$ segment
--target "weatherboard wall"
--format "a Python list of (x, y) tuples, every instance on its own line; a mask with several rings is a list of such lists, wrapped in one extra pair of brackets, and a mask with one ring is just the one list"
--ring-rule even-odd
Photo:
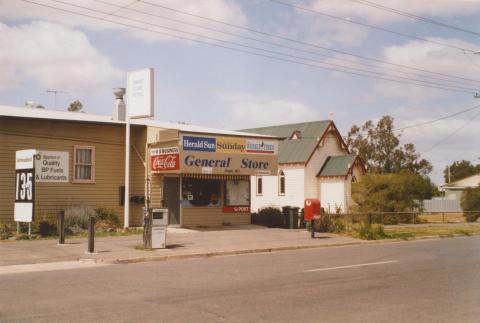
[[(30, 148), (41, 150), (69, 152), (69, 183), (36, 183), (36, 215), (55, 215), (59, 211), (71, 206), (105, 207), (114, 210), (123, 222), (123, 208), (120, 204), (119, 188), (124, 184), (125, 128), (121, 125), (45, 120), (21, 118), (0, 117), (0, 142), (1, 146), (0, 155), (0, 221), (11, 222), (13, 217), (15, 178), (15, 151)], [(74, 145), (95, 146), (95, 183), (73, 183)], [(131, 193), (143, 196), (143, 187), (144, 169), (142, 164), (137, 162), (139, 158), (133, 148), (130, 153), (132, 166)], [(141, 225), (141, 207), (131, 202), (130, 225)], [(142, 132), (132, 126), (132, 137), (140, 152), (144, 151), (134, 136)]]

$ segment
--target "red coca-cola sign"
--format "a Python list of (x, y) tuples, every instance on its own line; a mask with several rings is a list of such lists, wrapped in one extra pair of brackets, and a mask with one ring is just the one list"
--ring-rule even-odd
[(180, 166), (179, 161), (179, 154), (165, 154), (163, 155), (157, 155), (151, 156), (151, 165), (152, 171), (158, 171), (175, 170), (179, 170)]

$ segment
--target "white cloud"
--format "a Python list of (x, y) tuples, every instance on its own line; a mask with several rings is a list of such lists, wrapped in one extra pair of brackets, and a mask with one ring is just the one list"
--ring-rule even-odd
[[(480, 1), (456, 1), (434, 0), (425, 1), (413, 0), (381, 0), (383, 1), (374, 0), (373, 2), (383, 6), (407, 12), (418, 16), (441, 17), (466, 16), (472, 15), (480, 11)], [(307, 6), (311, 9), (324, 12), (345, 18), (355, 18), (355, 20), (360, 20), (378, 24), (413, 21), (412, 19), (370, 6), (360, 4), (354, 1), (322, 0), (314, 0)]]
[[(480, 79), (480, 56), (475, 55), (468, 53), (463, 54), (458, 50), (450, 48), (437, 44), (429, 43), (418, 41), (411, 41), (405, 44), (394, 46), (388, 46), (383, 49), (381, 58), (388, 62), (401, 65), (415, 67), (421, 69), (443, 74), (461, 77), (469, 79)], [(384, 81), (375, 83), (375, 91), (385, 97), (402, 98), (414, 100), (424, 100), (450, 95), (452, 92), (409, 85), (402, 85)], [(384, 72), (384, 77), (400, 76), (406, 78), (421, 79), (446, 86), (464, 88), (459, 90), (469, 92), (461, 95), (470, 96), (480, 84), (460, 79), (453, 79), (440, 75), (426, 74), (426, 73), (389, 66), (389, 69), (400, 69), (406, 73), (399, 73), (394, 71)], [(434, 41), (453, 44), (460, 47), (475, 48), (474, 44), (458, 39), (428, 38)], [(419, 78), (419, 75), (426, 75), (428, 78)], [(404, 78), (403, 82), (413, 82)], [(439, 86), (434, 84), (426, 84), (433, 86)]]
[(236, 129), (283, 124), (288, 123), (303, 122), (320, 119), (320, 113), (304, 103), (279, 98), (275, 98), (265, 95), (254, 95), (242, 93), (228, 93), (219, 95), (221, 99), (225, 101), (230, 106), (229, 111), (229, 117), (231, 120), (229, 126)]
[[(185, 37), (194, 38), (195, 36), (184, 34), (171, 30), (159, 28), (162, 26), (222, 39), (228, 39), (233, 37), (211, 31), (205, 30), (164, 19), (159, 16), (167, 17), (193, 24), (201, 25), (220, 30), (225, 30), (226, 26), (210, 24), (204, 20), (139, 2), (133, 4), (131, 0), (120, 0), (116, 1), (108, 0), (102, 1), (88, 0), (62, 1), (74, 6), (53, 1), (38, 1), (52, 7), (44, 7), (20, 1), (10, 0), (0, 0), (0, 19), (5, 21), (44, 20), (51, 21), (73, 27), (82, 27), (94, 31), (107, 30), (117, 30), (131, 37), (141, 39), (148, 42), (162, 41), (175, 39), (160, 33), (174, 34)], [(246, 25), (247, 19), (240, 6), (230, 0), (211, 0), (207, 1), (187, 0), (178, 1), (174, 0), (166, 0), (158, 3), (163, 6), (191, 13), (195, 15), (203, 16), (239, 25)], [(55, 7), (107, 20), (111, 20), (121, 23), (159, 32), (155, 33), (139, 29), (133, 29), (126, 26), (89, 18), (53, 9)], [(122, 10), (121, 7), (129, 5)]]
[(112, 66), (108, 58), (99, 53), (91, 44), (86, 36), (81, 32), (55, 24), (46, 22), (32, 22), (32, 23), (11, 27), (0, 23), (0, 69), (2, 73), (0, 80), (0, 89), (4, 91), (18, 87), (27, 82), (37, 82), (44, 88), (50, 88), (66, 90), (94, 89), (110, 81), (119, 79), (124, 75), (120, 70)]

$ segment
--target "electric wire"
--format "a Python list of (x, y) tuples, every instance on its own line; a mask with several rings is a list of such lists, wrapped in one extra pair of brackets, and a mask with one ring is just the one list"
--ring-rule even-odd
[(365, 23), (358, 21), (337, 16), (320, 11), (304, 7), (288, 2), (277, 0), (266, 0), (284, 6), (293, 8), (315, 14), (327, 17), (344, 22), (358, 25), (369, 28), (378, 30), (397, 35), (404, 37), (422, 41), (431, 43), (442, 46), (460, 50), (460, 51), (465, 52), (475, 53), (477, 50), (472, 49), (458, 46), (429, 39), (392, 30), (386, 28)]
[[(382, 69), (382, 67), (377, 65), (343, 58), (339, 58), (309, 50), (299, 48), (281, 44), (274, 42), (250, 37), (234, 33), (216, 29), (197, 24), (186, 22), (182, 20), (172, 18), (145, 11), (132, 8), (127, 8), (127, 6), (122, 6), (101, 0), (93, 0), (93, 1), (118, 8), (112, 14), (124, 9), (133, 12), (152, 17), (202, 29), (251, 41), (257, 42), (268, 45), (314, 55), (324, 57), (334, 61), (345, 62), (361, 65), (378, 69)], [(444, 82), (454, 83), (455, 85), (468, 86), (477, 86), (472, 84), (449, 79), (408, 72), (402, 70), (389, 68), (390, 70), (404, 75), (427, 79), (427, 81), (434, 80)], [(476, 91), (477, 88), (469, 88), (469, 90)], [(342, 67), (348, 68), (350, 67), (339, 65)], [(137, 0), (130, 4), (138, 2)], [(328, 64), (330, 62), (323, 62)]]
[(349, 0), (362, 5), (371, 7), (409, 18), (439, 26), (466, 33), (468, 33), (476, 36), (480, 36), (480, 33), (467, 29), (453, 25), (441, 22), (433, 19), (420, 16), (404, 11), (387, 6), (372, 1), (364, 0)]
[(474, 116), (467, 120), (463, 125), (456, 129), (451, 133), (443, 138), (428, 149), (423, 152), (423, 154), (429, 153), (430, 152), (441, 145), (442, 144), (447, 141), (455, 135), (462, 130), (479, 116), (480, 116), (480, 112), (477, 112)]
[(377, 58), (365, 56), (337, 49), (331, 48), (317, 44), (302, 41), (281, 35), (230, 23), (220, 20), (195, 14), (163, 5), (142, 0), (138, 0), (139, 3), (146, 4), (155, 7), (181, 14), (193, 17), (207, 21), (217, 23), (226, 26), (255, 33), (266, 36), (291, 42), (306, 46), (312, 47), (345, 55), (358, 58), (360, 59), (373, 61), (378, 63), (400, 67), (402, 68), (415, 70), (421, 72), (438, 75), (458, 79), (475, 82), (480, 82), (479, 80), (432, 71), (427, 70), (417, 67), (394, 63)]
[[(426, 81), (415, 80), (414, 82), (408, 82), (396, 79), (401, 77), (392, 78), (379, 76), (335, 68), (314, 64), (304, 62), (303, 60), (309, 61), (313, 60), (295, 56), (246, 45), (213, 38), (178, 30), (180, 32), (205, 38), (220, 42), (255, 50), (257, 50), (271, 54), (286, 56), (294, 59), (288, 59), (281, 57), (274, 56), (228, 46), (188, 37), (186, 37), (138, 26), (100, 18), (100, 17), (89, 15), (70, 10), (28, 0), (21, 0), (21, 1), (73, 14), (124, 26), (129, 28), (133, 28), (160, 34), (171, 37), (222, 48), (254, 55), (281, 61), (287, 62), (328, 70), (375, 79), (384, 80), (402, 84), (414, 85), (423, 87), (439, 89), (452, 92), (465, 93), (472, 93), (459, 87), (455, 87), (444, 85), (428, 85)], [(135, 20), (121, 16), (113, 15), (121, 18), (143, 24), (150, 24), (146, 22)], [(106, 13), (97, 10), (86, 8), (83, 8), (98, 13)], [(74, 5), (69, 3), (64, 3), (68, 5), (79, 7), (78, 5)], [(161, 28), (173, 30), (175, 29), (166, 27)], [(51, 0), (57, 2), (62, 3), (62, 1), (56, 0)], [(368, 73), (376, 74), (369, 71)], [(295, 60), (299, 59), (303, 61)]]

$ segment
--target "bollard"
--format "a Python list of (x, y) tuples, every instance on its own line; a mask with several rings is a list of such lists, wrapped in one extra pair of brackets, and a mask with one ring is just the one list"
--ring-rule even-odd
[(311, 237), (312, 239), (315, 238), (315, 231), (314, 224), (314, 220), (312, 219), (310, 223), (311, 227)]
[(65, 242), (65, 213), (63, 210), (59, 212), (58, 217), (58, 230), (59, 240), (59, 244), (64, 244)]
[(94, 253), (94, 244), (95, 226), (95, 217), (91, 216), (89, 220), (88, 235), (88, 253)]

